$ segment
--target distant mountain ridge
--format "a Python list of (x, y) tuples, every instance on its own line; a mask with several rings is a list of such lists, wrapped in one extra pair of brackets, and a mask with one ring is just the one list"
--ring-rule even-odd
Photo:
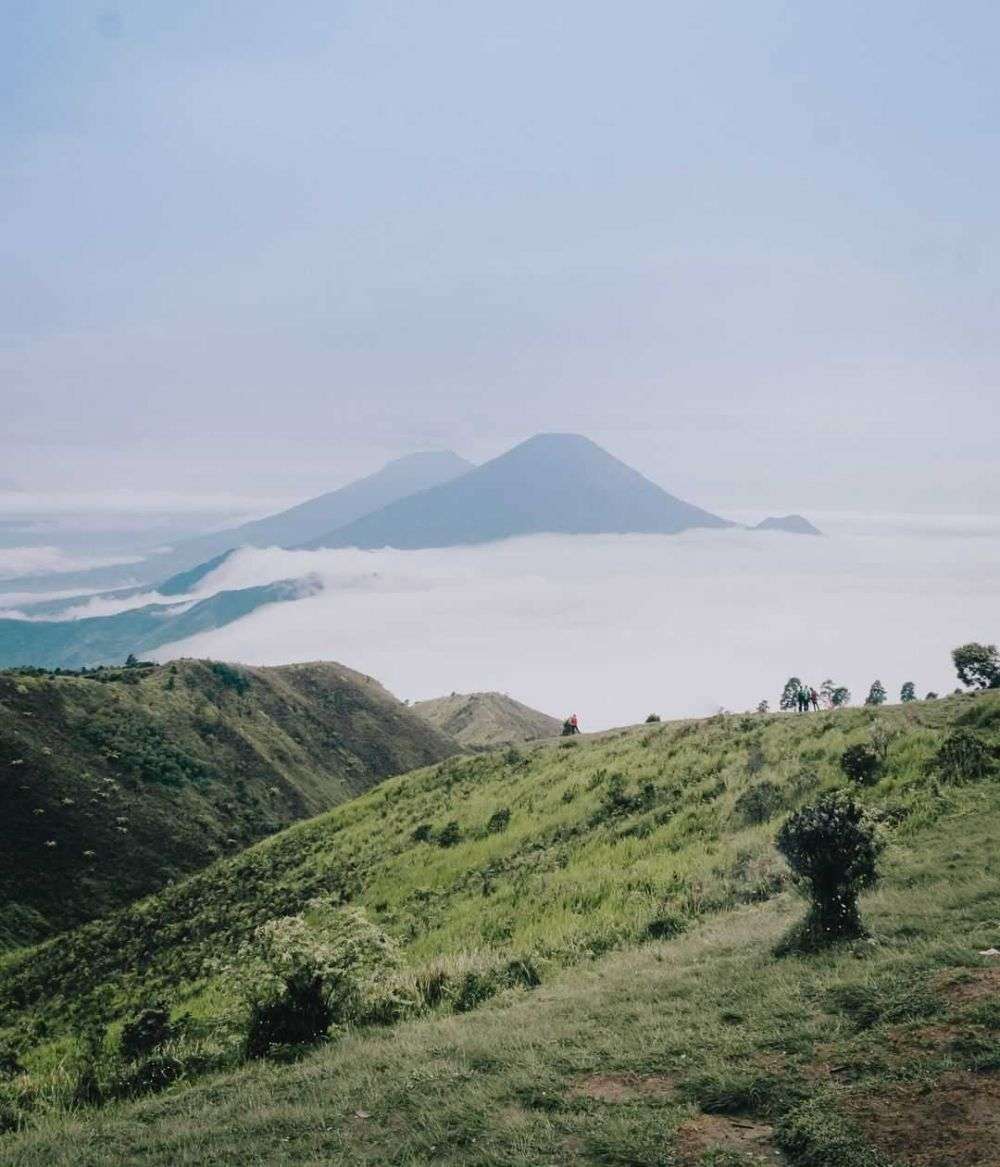
[(448, 482), (411, 495), (304, 544), (308, 548), (339, 547), (419, 549), (482, 543), (537, 533), (591, 534), (608, 533), (675, 533), (694, 527), (721, 528), (732, 525), (722, 518), (671, 495), (584, 436), (573, 434), (539, 434), (492, 460)]
[(349, 523), (396, 500), (451, 480), (472, 468), (472, 464), (449, 450), (412, 453), (391, 461), (374, 473), (269, 517), (183, 541), (171, 549), (126, 566), (96, 568), (41, 577), (23, 577), (0, 581), (27, 591), (44, 590), (49, 587), (112, 588), (148, 583), (202, 566), (207, 561), (242, 546), (293, 546)]
[(819, 535), (823, 533), (803, 516), (796, 514), (791, 514), (783, 516), (765, 518), (752, 529), (759, 530), (776, 530), (794, 534)]
[(321, 585), (314, 577), (307, 577), (221, 592), (194, 603), (152, 604), (106, 616), (94, 616), (63, 620), (0, 619), (0, 668), (31, 666), (73, 669), (105, 664), (120, 664), (129, 653), (141, 655), (191, 636), (225, 626), (267, 604), (291, 601), (315, 594)]
[(442, 732), (468, 747), (493, 747), (555, 736), (561, 732), (562, 722), (558, 719), (531, 708), (499, 692), (479, 692), (470, 694), (458, 694), (416, 702), (410, 707)]

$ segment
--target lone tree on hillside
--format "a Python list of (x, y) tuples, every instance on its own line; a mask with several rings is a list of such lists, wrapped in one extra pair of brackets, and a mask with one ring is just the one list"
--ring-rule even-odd
[(1000, 655), (996, 645), (987, 645), (971, 642), (953, 649), (952, 658), (960, 681), (967, 686), (983, 689), (1000, 687)]
[(823, 682), (820, 691), (821, 700), (826, 708), (838, 708), (848, 704), (851, 697), (850, 690), (845, 686), (836, 684), (829, 678)]
[(806, 885), (811, 902), (809, 912), (796, 938), (800, 948), (817, 948), (840, 940), (854, 938), (864, 934), (857, 902), (860, 892), (878, 881), (877, 858), (883, 846), (875, 831), (865, 820), (863, 807), (848, 796), (834, 793), (822, 797), (815, 805), (801, 809), (786, 820), (777, 837), (777, 848), (785, 857), (796, 876)]
[(885, 688), (880, 680), (875, 680), (872, 684), (865, 702), (865, 706), (879, 706), (886, 702), (887, 694)]
[(794, 709), (798, 707), (798, 696), (803, 687), (802, 681), (797, 677), (792, 676), (786, 683), (779, 701), (779, 708), (786, 711)]
[(900, 697), (901, 702), (906, 703), (916, 700), (915, 684), (911, 681), (907, 681), (902, 685)]

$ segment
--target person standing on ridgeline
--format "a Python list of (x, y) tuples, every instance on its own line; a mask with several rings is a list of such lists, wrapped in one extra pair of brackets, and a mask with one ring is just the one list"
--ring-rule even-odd
[(574, 712), (570, 718), (570, 724), (572, 727), (572, 732), (577, 735), (580, 732), (579, 727), (577, 714)]
[(818, 711), (819, 707), (819, 695), (815, 688), (810, 688), (809, 695), (813, 711)]
[(801, 685), (796, 692), (797, 711), (800, 713), (804, 712), (805, 708), (805, 689)]

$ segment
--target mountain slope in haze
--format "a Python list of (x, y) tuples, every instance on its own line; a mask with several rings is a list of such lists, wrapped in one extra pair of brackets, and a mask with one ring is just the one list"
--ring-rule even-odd
[(571, 434), (541, 434), (450, 482), (412, 495), (305, 544), (309, 547), (343, 547), (412, 549), (472, 544), (537, 533), (674, 533), (693, 527), (726, 527), (727, 521), (672, 496), (585, 437)]
[(285, 826), (363, 792), (384, 777), (451, 755), (458, 747), (369, 678), (332, 662), (258, 669), (185, 659), (163, 667), (112, 670), (87, 677), (0, 673), (0, 903), (0, 945), (36, 938), (102, 914)]
[(561, 732), (562, 722), (497, 692), (481, 692), (469, 694), (457, 694), (412, 703), (411, 708), (442, 732), (468, 747), (490, 747), (556, 736)]
[(153, 582), (167, 575), (181, 573), (238, 546), (294, 546), (349, 523), (396, 500), (449, 481), (471, 469), (473, 465), (451, 451), (414, 453), (389, 462), (380, 470), (343, 487), (304, 502), (279, 513), (232, 528), (183, 541), (169, 551), (148, 557), (140, 563), (0, 581), (8, 586), (27, 591), (43, 591), (53, 587), (114, 588), (121, 583)]
[[(1000, 873), (992, 859), (1000, 812), (995, 769), (958, 779), (941, 760), (956, 731), (995, 757), (1000, 743), (1000, 693), (878, 709), (885, 753), (875, 785), (856, 787), (838, 762), (845, 747), (872, 741), (871, 709), (665, 723), (448, 761), (395, 779), (309, 823), (299, 824), (132, 907), (0, 962), (0, 1006), (28, 1071), (17, 1084), (31, 1129), (4, 1145), (14, 1167), (238, 1162), (515, 1164), (589, 1163), (705, 1165), (762, 1162), (818, 1167), (995, 1163), (997, 961), (984, 953), (996, 942)], [(204, 1034), (225, 1030), (233, 1003), (231, 980), (218, 970), (261, 923), (303, 910), (314, 896), (332, 896), (364, 912), (398, 941), (405, 962), (379, 1006), (296, 1063), (238, 1065), (232, 1042), (207, 1045)], [(862, 897), (861, 912), (873, 938), (812, 955), (775, 956), (775, 944), (806, 912), (774, 843), (786, 814), (834, 788), (850, 793), (875, 813), (885, 840), (882, 886)], [(159, 999), (194, 1018), (197, 1040), (182, 1078), (163, 1096), (90, 1111), (68, 1094), (65, 1113), (48, 1114), (74, 1024), (89, 1016), (103, 1024)], [(210, 1055), (220, 1073), (191, 1088)]]
[(293, 601), (315, 593), (320, 585), (312, 576), (218, 593), (193, 604), (152, 604), (107, 616), (84, 617), (67, 620), (44, 620), (0, 619), (0, 667), (78, 668), (121, 663), (130, 653), (139, 656), (196, 634), (225, 626), (267, 604)]
[(759, 530), (777, 530), (795, 534), (821, 535), (823, 533), (803, 516), (796, 514), (791, 514), (783, 516), (774, 516), (766, 518), (757, 524), (754, 529)]

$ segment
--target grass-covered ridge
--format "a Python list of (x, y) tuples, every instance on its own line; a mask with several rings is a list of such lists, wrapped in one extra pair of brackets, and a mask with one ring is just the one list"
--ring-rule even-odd
[[(382, 1030), (351, 1032), (298, 1064), (246, 1066), (144, 1101), (48, 1117), (4, 1147), (12, 1164), (245, 1163), (629, 1164), (638, 1167), (742, 1167), (761, 1162), (833, 1167), (983, 1165), (995, 1161), (997, 987), (996, 961), (976, 954), (998, 940), (1000, 790), (995, 771), (970, 780), (946, 768), (955, 728), (996, 752), (1000, 728), (1000, 694), (883, 710), (668, 725), (514, 755), (460, 759), (410, 775), (219, 865), (108, 923), (88, 927), (9, 964), (3, 972), (4, 1006), (47, 1035), (34, 1057), (50, 1057), (77, 991), (108, 984), (112, 1011), (159, 988), (204, 1017), (222, 1006), (225, 987), (198, 978), (260, 915), (284, 913), (319, 890), (341, 889), (403, 940), (411, 965), (530, 953), (541, 973), (541, 987), (514, 989), (464, 1016), (432, 1014)], [(886, 753), (878, 782), (860, 791), (888, 832), (883, 884), (861, 902), (871, 939), (812, 956), (774, 956), (775, 943), (803, 913), (799, 899), (787, 893), (771, 844), (785, 808), (845, 781), (836, 762), (846, 745), (873, 738)], [(147, 971), (125, 973), (138, 951), (112, 952), (142, 920), (149, 940)], [(44, 978), (70, 997), (45, 1009)], [(505, 830), (494, 816), (502, 806), (511, 810)]]
[(370, 679), (333, 663), (262, 669), (191, 660), (165, 666), (107, 670), (84, 676), (15, 669), (0, 675), (0, 947), (26, 942), (107, 912), (288, 825), (362, 792), (382, 778), (449, 755), (456, 747)]

